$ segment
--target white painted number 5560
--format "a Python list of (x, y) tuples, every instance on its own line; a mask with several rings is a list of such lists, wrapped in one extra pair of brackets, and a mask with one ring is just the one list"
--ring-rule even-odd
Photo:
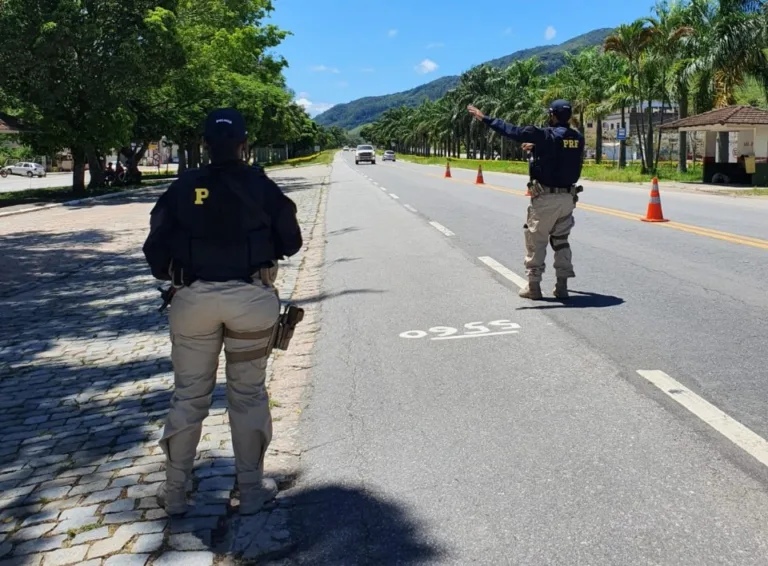
[(506, 333), (515, 333), (521, 326), (508, 320), (497, 320), (487, 323), (487, 327), (483, 322), (472, 322), (464, 325), (465, 330), (463, 334), (457, 336), (458, 329), (452, 327), (440, 326), (429, 328), (428, 332), (421, 330), (412, 330), (401, 333), (399, 337), (404, 338), (416, 339), (425, 337), (430, 333), (438, 335), (433, 340), (445, 339), (450, 337), (473, 336), (478, 336), (488, 334), (492, 335)]
[(520, 325), (512, 322), (508, 320), (496, 320), (498, 321), (493, 321), (488, 324), (491, 326), (498, 327), (500, 330), (505, 331), (520, 329)]

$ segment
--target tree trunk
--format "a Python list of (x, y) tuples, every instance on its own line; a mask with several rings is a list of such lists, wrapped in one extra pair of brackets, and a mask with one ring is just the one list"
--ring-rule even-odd
[(582, 108), (579, 113), (579, 123), (578, 130), (583, 136), (585, 132), (584, 117), (584, 111)]
[(645, 134), (644, 117), (641, 107), (636, 107), (635, 114), (635, 118), (637, 129), (638, 144), (640, 153), (641, 167), (641, 173), (645, 174), (647, 171), (646, 161), (644, 147), (644, 136)]
[[(626, 140), (620, 140), (619, 168), (622, 169), (626, 167)], [(622, 103), (621, 108), (621, 126), (625, 132), (625, 137), (629, 137), (629, 133), (626, 128), (625, 113), (625, 104)]]
[(657, 140), (657, 144), (655, 157), (654, 168), (655, 173), (658, 169), (658, 165), (660, 154), (661, 145), (662, 137), (662, 131), (661, 126), (663, 125), (664, 121), (665, 100), (662, 96), (662, 102), (660, 118), (660, 126), (658, 130)]
[(85, 150), (72, 148), (73, 164), (73, 179), (72, 184), (73, 190), (73, 194), (80, 196), (82, 196), (86, 194), (84, 177), (85, 171), (85, 165), (86, 161), (85, 154)]
[(646, 154), (647, 168), (649, 172), (654, 173), (655, 171), (653, 159), (653, 149), (654, 145), (653, 130), (653, 115), (652, 100), (649, 100), (647, 109), (648, 119), (648, 125), (646, 147)]
[(200, 147), (198, 142), (194, 141), (187, 145), (188, 159), (188, 165), (191, 169), (200, 167)]
[(186, 151), (183, 145), (180, 145), (178, 152), (178, 170), (177, 174), (180, 176), (182, 174), (186, 171), (187, 167)]
[(90, 189), (88, 190), (105, 186), (105, 173), (102, 161), (95, 151), (87, 151), (86, 156), (89, 167), (90, 179), (88, 187)]
[(718, 137), (718, 150), (720, 158), (720, 163), (727, 163), (729, 160), (729, 132), (719, 132)]
[(126, 159), (127, 168), (126, 169), (126, 184), (136, 184), (140, 182), (142, 175), (138, 167), (139, 163), (146, 153), (149, 141), (144, 141), (136, 146), (136, 150), (128, 146), (121, 148), (120, 152)]
[(602, 161), (602, 152), (603, 134), (603, 130), (602, 117), (596, 117), (597, 122), (596, 129), (596, 149), (595, 160), (596, 164), (600, 164)]
[[(678, 171), (683, 172), (687, 171), (687, 132), (679, 132), (679, 146), (678, 167)], [(688, 116), (688, 96), (687, 89), (682, 89), (680, 95), (678, 102), (679, 113), (678, 120)]]

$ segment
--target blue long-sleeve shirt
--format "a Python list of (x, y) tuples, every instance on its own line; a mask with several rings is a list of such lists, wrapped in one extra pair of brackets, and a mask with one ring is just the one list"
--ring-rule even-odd
[(531, 177), (546, 186), (567, 188), (576, 183), (580, 176), (583, 162), (584, 138), (581, 133), (567, 126), (559, 125), (551, 127), (519, 126), (510, 124), (500, 119), (485, 116), (482, 121), (496, 132), (519, 143), (533, 143), (535, 147), (536, 166), (531, 168)]

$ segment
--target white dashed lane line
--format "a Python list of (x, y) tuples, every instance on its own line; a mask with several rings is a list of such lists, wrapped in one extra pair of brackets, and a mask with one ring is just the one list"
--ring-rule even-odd
[[(765, 466), (768, 466), (768, 441), (715, 406), (707, 401), (661, 370), (637, 370), (638, 374), (661, 391), (670, 398), (700, 419)], [(492, 269), (522, 289), (527, 285), (527, 281), (491, 257), (486, 256), (477, 258)]]
[(440, 223), (433, 221), (429, 224), (439, 231), (445, 235), (450, 237), (455, 235), (454, 233)]
[(487, 256), (477, 258), (482, 262), (495, 271), (519, 287), (522, 288), (527, 285), (527, 281), (492, 258)]
[[(637, 370), (638, 374), (661, 391), (670, 398), (696, 416), (758, 461), (768, 467), (768, 442), (756, 433), (701, 397), (661, 370)], [(522, 289), (528, 284), (526, 280), (488, 255), (477, 258), (483, 263), (503, 277)], [(455, 236), (453, 232), (438, 222), (432, 221), (430, 225), (448, 237)], [(403, 207), (413, 213), (417, 213), (417, 209), (410, 205), (404, 203)], [(400, 200), (396, 194), (388, 193), (393, 199)], [(387, 190), (373, 181), (383, 192)], [(368, 176), (363, 175), (366, 179), (371, 180)]]
[(655, 386), (672, 399), (745, 451), (764, 465), (768, 467), (768, 442), (763, 438), (710, 403), (687, 388), (679, 382), (662, 371), (658, 370), (637, 370), (638, 374)]

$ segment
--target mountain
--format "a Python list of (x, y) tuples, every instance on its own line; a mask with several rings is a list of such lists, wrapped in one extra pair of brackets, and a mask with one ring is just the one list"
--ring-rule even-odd
[[(324, 126), (339, 126), (346, 129), (351, 129), (374, 121), (387, 109), (402, 106), (416, 107), (426, 98), (433, 100), (440, 98), (459, 83), (459, 76), (447, 76), (404, 92), (387, 95), (367, 97), (337, 105), (315, 117), (317, 123)], [(535, 47), (519, 51), (507, 56), (488, 61), (487, 64), (497, 67), (505, 67), (518, 60), (522, 60), (537, 56), (542, 63), (547, 73), (554, 72), (563, 64), (566, 52), (575, 52), (588, 47), (602, 44), (605, 38), (614, 31), (610, 28), (601, 28), (573, 38), (561, 44)]]

